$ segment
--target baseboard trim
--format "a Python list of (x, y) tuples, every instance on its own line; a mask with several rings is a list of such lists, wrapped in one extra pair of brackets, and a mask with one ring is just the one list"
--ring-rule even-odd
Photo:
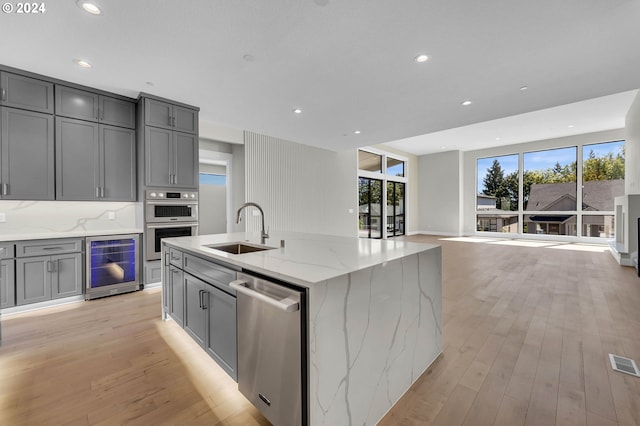
[(54, 307), (60, 306), (73, 303), (81, 302), (85, 301), (84, 295), (79, 295), (77, 296), (72, 296), (65, 298), (51, 300), (24, 305), (7, 308), (1, 310), (2, 315), (6, 317), (7, 316), (33, 311)]

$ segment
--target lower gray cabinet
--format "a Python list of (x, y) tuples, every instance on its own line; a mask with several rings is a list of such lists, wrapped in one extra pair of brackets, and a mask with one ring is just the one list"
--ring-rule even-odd
[(13, 257), (14, 255), (14, 248), (13, 244), (0, 244), (0, 309), (15, 306), (15, 266)]
[(163, 297), (165, 310), (180, 326), (184, 326), (184, 294), (183, 271), (172, 265), (165, 269), (166, 276), (163, 282)]
[(232, 377), (237, 380), (237, 349), (236, 326), (236, 298), (212, 286), (209, 286), (207, 293), (208, 299), (207, 303), (208, 311), (208, 326), (206, 350), (227, 372)]
[(185, 302), (184, 328), (187, 332), (200, 346), (204, 347), (206, 340), (207, 314), (208, 314), (206, 304), (203, 303), (203, 294), (206, 290), (207, 284), (197, 278), (193, 277), (188, 274), (184, 274)]
[(57, 239), (53, 240), (37, 240), (20, 242), (16, 243), (16, 257), (15, 264), (16, 302), (18, 306), (82, 294), (83, 290), (83, 258), (81, 250), (82, 244), (82, 239)]
[[(235, 271), (226, 267), (176, 250), (165, 246), (163, 250), (165, 256), (163, 288), (164, 310), (185, 329), (188, 334), (235, 380), (237, 379), (236, 297), (220, 288), (235, 278)], [(184, 271), (177, 265), (184, 265)], [(192, 273), (204, 278), (195, 277)]]
[(16, 259), (17, 274), (16, 281), (17, 305), (22, 305), (82, 294), (82, 257), (80, 253), (43, 256)]

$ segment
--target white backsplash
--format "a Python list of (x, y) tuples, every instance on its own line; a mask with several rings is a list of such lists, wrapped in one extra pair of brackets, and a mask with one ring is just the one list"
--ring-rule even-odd
[[(0, 222), (0, 235), (63, 232), (101, 231), (138, 228), (142, 227), (142, 203), (130, 202), (79, 202), (57, 201), (14, 201), (2, 200), (0, 204), (0, 216), (5, 215), (5, 222)], [(113, 212), (114, 220), (109, 220), (109, 212)]]

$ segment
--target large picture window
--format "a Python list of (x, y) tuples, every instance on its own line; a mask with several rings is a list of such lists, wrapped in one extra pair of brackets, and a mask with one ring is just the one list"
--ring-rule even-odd
[(374, 179), (364, 178), (359, 178), (359, 236), (366, 238), (382, 238), (382, 211), (381, 207), (382, 193), (382, 181)]
[[(625, 141), (615, 141), (546, 150), (523, 152), (511, 155), (477, 159), (477, 183), (476, 206), (477, 231), (570, 236), (593, 238), (614, 238), (614, 197), (624, 194), (625, 152)], [(522, 173), (518, 169), (518, 164), (522, 164)]]

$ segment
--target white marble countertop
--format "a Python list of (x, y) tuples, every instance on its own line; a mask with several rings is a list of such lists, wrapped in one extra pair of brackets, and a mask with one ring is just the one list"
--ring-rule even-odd
[(46, 239), (68, 238), (79, 237), (118, 235), (123, 234), (139, 234), (143, 233), (143, 229), (133, 228), (127, 229), (92, 230), (73, 231), (67, 232), (48, 232), (13, 234), (0, 234), (0, 242), (19, 241), (29, 240)]
[[(399, 239), (381, 240), (299, 233), (284, 233), (272, 232), (265, 244), (275, 249), (236, 255), (206, 247), (204, 245), (234, 242), (248, 242), (252, 244), (260, 244), (260, 233), (233, 233), (171, 238), (163, 239), (168, 245), (194, 253), (211, 259), (238, 266), (245, 269), (306, 287), (317, 283), (389, 261), (433, 249), (436, 245), (403, 241)], [(285, 240), (285, 248), (280, 247), (280, 240)]]

